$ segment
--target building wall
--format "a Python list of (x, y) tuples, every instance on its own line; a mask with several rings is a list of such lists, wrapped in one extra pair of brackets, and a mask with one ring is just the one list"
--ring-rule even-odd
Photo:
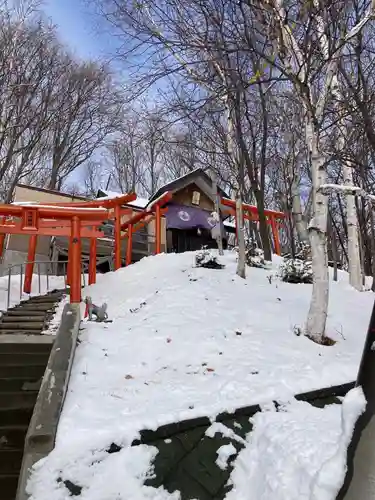
[[(4, 258), (0, 266), (0, 276), (9, 273), (9, 267), (12, 266), (12, 274), (20, 274), (20, 264), (24, 264), (27, 259), (27, 252), (18, 251), (14, 250), (6, 250), (4, 254)], [(50, 274), (51, 272), (50, 265), (45, 264), (40, 264), (34, 267), (34, 273), (47, 274), (47, 267)], [(46, 256), (41, 254), (35, 254), (35, 260), (42, 262), (47, 260)], [(25, 270), (25, 266), (23, 266), (23, 273)]]
[[(188, 206), (198, 207), (205, 210), (214, 211), (214, 204), (210, 198), (194, 183), (187, 186), (173, 195), (173, 202), (177, 204)], [(199, 205), (192, 204), (193, 194), (194, 190), (200, 193)]]

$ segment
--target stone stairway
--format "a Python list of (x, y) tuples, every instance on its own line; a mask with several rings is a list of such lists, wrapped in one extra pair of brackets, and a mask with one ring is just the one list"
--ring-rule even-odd
[(62, 291), (55, 291), (44, 296), (34, 297), (7, 311), (0, 320), (0, 496), (1, 500), (15, 500), (18, 480), (23, 455), (24, 441), (53, 342), (53, 336), (40, 334), (46, 327), (63, 295)]
[(42, 296), (35, 296), (22, 302), (16, 306), (3, 313), (0, 320), (0, 334), (40, 334), (46, 327), (53, 315), (58, 303), (62, 298), (65, 293), (61, 290), (55, 290)]

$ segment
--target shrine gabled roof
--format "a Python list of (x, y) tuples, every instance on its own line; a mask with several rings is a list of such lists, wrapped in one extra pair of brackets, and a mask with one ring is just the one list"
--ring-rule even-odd
[[(194, 183), (213, 201), (213, 195), (212, 188), (213, 182), (211, 177), (201, 168), (198, 168), (166, 184), (157, 190), (151, 197), (149, 201), (150, 202), (160, 197), (163, 193), (168, 191), (173, 193), (180, 190), (189, 185)], [(219, 194), (223, 197), (229, 198), (225, 191), (219, 187), (218, 188)]]

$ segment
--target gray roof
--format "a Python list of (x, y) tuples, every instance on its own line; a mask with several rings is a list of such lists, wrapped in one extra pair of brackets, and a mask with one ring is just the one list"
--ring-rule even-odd
[[(186, 186), (195, 182), (199, 188), (212, 200), (212, 179), (202, 168), (198, 168), (166, 184), (157, 190), (150, 198), (149, 202), (153, 201), (158, 198), (164, 193), (168, 191), (174, 192), (184, 188)], [(218, 188), (219, 194), (223, 197), (229, 198), (225, 191), (219, 187)]]

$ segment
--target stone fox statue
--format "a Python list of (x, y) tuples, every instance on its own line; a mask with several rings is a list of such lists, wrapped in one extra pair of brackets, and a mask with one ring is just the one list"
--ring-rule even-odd
[(109, 322), (108, 318), (107, 309), (107, 303), (104, 303), (100, 306), (93, 304), (92, 299), (89, 295), (85, 299), (85, 303), (87, 304), (88, 308), (88, 317), (89, 321), (93, 321), (93, 314), (96, 318), (95, 321), (98, 322)]

